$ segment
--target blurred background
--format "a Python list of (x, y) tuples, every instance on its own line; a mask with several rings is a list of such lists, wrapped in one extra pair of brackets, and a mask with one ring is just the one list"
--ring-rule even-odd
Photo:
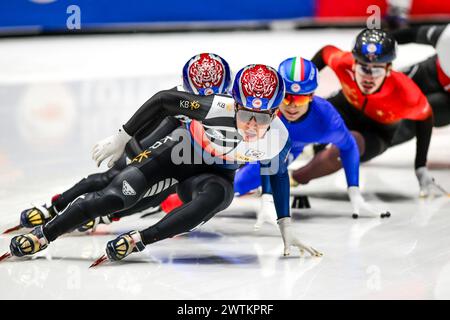
[[(238, 28), (253, 28), (257, 29), (270, 28), (279, 23), (290, 23), (292, 27), (360, 26), (364, 24), (368, 15), (368, 8), (377, 6), (382, 16), (395, 15), (405, 15), (412, 23), (448, 21), (450, 14), (450, 2), (439, 0), (314, 0), (229, 0), (225, 1), (175, 0), (168, 1), (160, 0), (147, 1), (137, 0), (122, 1), (118, 0), (15, 0), (0, 2), (0, 34), (5, 35), (18, 35), (86, 32), (118, 32), (192, 30), (210, 30)], [(81, 13), (81, 23), (77, 27), (75, 19), (69, 15)]]

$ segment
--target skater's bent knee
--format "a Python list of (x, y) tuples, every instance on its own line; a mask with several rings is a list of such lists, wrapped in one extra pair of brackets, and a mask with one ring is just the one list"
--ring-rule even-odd
[(77, 199), (72, 205), (78, 207), (80, 211), (84, 214), (86, 220), (94, 219), (100, 216), (118, 211), (124, 208), (124, 204), (121, 198), (114, 194), (106, 192), (95, 192), (86, 195)]
[(234, 188), (232, 182), (218, 175), (212, 174), (205, 174), (200, 176), (194, 177), (180, 184), (177, 188), (177, 192), (184, 203), (190, 202), (200, 196), (207, 201), (205, 205), (215, 206), (218, 210), (222, 210), (229, 206), (233, 199), (234, 195)]
[(220, 177), (215, 177), (215, 178), (207, 181), (203, 187), (203, 189), (207, 194), (210, 199), (215, 199), (218, 206), (219, 211), (226, 209), (231, 203), (234, 197), (234, 191), (233, 184), (229, 181)]
[(360, 156), (364, 155), (365, 151), (365, 140), (361, 133), (355, 131), (351, 131), (351, 133), (355, 139), (356, 142), (358, 147)]

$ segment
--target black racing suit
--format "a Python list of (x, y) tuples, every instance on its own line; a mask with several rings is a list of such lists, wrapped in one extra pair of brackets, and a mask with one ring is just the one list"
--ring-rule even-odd
[[(433, 110), (434, 122), (434, 127), (441, 127), (450, 124), (450, 93), (444, 89), (438, 79), (437, 60), (437, 55), (432, 56), (423, 61), (406, 68), (403, 72), (417, 84), (426, 96)], [(415, 43), (431, 45), (435, 48), (442, 33), (447, 26), (423, 26), (404, 29), (393, 32), (393, 34), (399, 44)], [(409, 140), (415, 136), (416, 128), (413, 121), (407, 120), (403, 120), (402, 125), (396, 133), (393, 140), (393, 146)]]
[[(153, 136), (151, 140), (159, 142), (154, 148), (149, 148), (151, 155), (147, 158), (138, 156), (128, 166), (124, 162), (126, 157), (122, 157), (121, 162), (105, 174), (101, 174), (104, 180), (98, 186), (91, 183), (85, 185), (85, 193), (72, 202), (57, 216), (44, 226), (43, 230), (48, 241), (54, 241), (57, 237), (74, 229), (97, 217), (126, 210), (136, 211), (157, 204), (162, 200), (161, 193), (165, 195), (172, 193), (175, 187), (184, 205), (176, 209), (155, 225), (141, 232), (143, 243), (147, 244), (188, 231), (205, 222), (218, 212), (228, 207), (234, 197), (233, 182), (235, 170), (203, 163), (199, 164), (176, 165), (171, 161), (172, 149), (179, 144), (183, 145), (182, 150), (190, 150), (193, 157), (195, 152), (183, 126), (174, 125), (169, 128), (171, 132), (162, 138)], [(214, 96), (196, 96), (186, 93), (170, 91), (161, 91), (154, 96), (123, 126), (127, 133), (133, 136), (145, 128), (153, 128), (168, 116), (179, 115), (202, 119), (207, 113)], [(193, 110), (180, 108), (180, 97), (184, 101), (200, 103), (200, 108)], [(154, 112), (154, 114), (142, 116), (141, 112), (149, 112)], [(78, 187), (77, 193), (81, 192), (82, 182)], [(146, 105), (155, 105), (150, 109)], [(67, 196), (63, 193), (63, 200)]]
[[(81, 180), (69, 189), (54, 198), (52, 204), (56, 209), (57, 212), (61, 212), (72, 202), (82, 195), (91, 192), (99, 191), (107, 186), (127, 165), (127, 161), (134, 158), (141, 152), (169, 134), (182, 124), (180, 120), (172, 116), (166, 117), (165, 118), (163, 112), (155, 117), (155, 121), (151, 121), (141, 128), (134, 134), (132, 139), (127, 143), (125, 151), (121, 158), (114, 164), (114, 166), (105, 172), (92, 174)], [(111, 218), (120, 218), (131, 215), (152, 207), (156, 207), (169, 195), (176, 191), (176, 187), (174, 186), (152, 197), (144, 198), (131, 208), (109, 214)], [(177, 87), (170, 89), (177, 92)]]
[[(127, 162), (139, 155), (142, 151), (148, 148), (161, 139), (168, 135), (182, 124), (180, 120), (174, 117), (170, 116), (162, 120), (155, 129), (146, 128), (146, 131), (141, 131), (132, 138), (128, 143), (126, 147), (126, 151), (118, 161), (110, 169), (105, 172), (92, 174), (81, 180), (72, 187), (59, 195), (52, 203), (58, 212), (63, 211), (69, 204), (80, 196), (88, 193), (102, 190), (127, 166)], [(156, 207), (169, 195), (175, 192), (177, 187), (173, 186), (152, 197), (146, 197), (130, 208), (109, 214), (111, 218), (120, 218), (131, 215), (152, 207)]]
[[(270, 150), (248, 148), (237, 131), (233, 100), (229, 97), (220, 95), (198, 96), (182, 92), (169, 90), (157, 93), (144, 104), (122, 128), (131, 136), (136, 135), (142, 128), (155, 127), (164, 118), (170, 116), (185, 116), (194, 120), (190, 123), (180, 126), (135, 157), (131, 163), (114, 175), (112, 181), (104, 188), (84, 194), (69, 204), (63, 212), (54, 218), (43, 227), (43, 232), (49, 242), (53, 241), (58, 237), (98, 217), (132, 208), (145, 198), (152, 198), (176, 185), (180, 197), (184, 204), (173, 211), (156, 224), (141, 232), (143, 243), (148, 244), (189, 231), (208, 220), (218, 212), (228, 207), (234, 196), (233, 183), (235, 170), (243, 163), (250, 161), (261, 160), (272, 188), (276, 207), (280, 217), (289, 215), (289, 182), (286, 160), (290, 145), (285, 127), (277, 123), (269, 128), (264, 138), (266, 142), (280, 133), (285, 137), (280, 145), (272, 148), (272, 144), (263, 144)], [(199, 146), (193, 140), (196, 136), (191, 132), (200, 126), (209, 138), (208, 146), (224, 143), (223, 147), (229, 150), (224, 156), (237, 160), (225, 163), (208, 162), (208, 154), (200, 152), (202, 161), (198, 162)], [(177, 163), (174, 159), (174, 154), (184, 161)], [(211, 154), (212, 160), (223, 160)], [(238, 152), (232, 158), (233, 150)]]

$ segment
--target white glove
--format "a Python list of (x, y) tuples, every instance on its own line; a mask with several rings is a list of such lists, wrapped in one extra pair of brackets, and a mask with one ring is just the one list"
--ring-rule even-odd
[(390, 217), (391, 215), (389, 211), (382, 211), (378, 209), (372, 205), (366, 202), (361, 194), (359, 187), (353, 186), (348, 188), (348, 193), (353, 209), (353, 214), (352, 216), (355, 220), (362, 213), (363, 216), (374, 217), (382, 217), (380, 218)]
[(92, 158), (96, 163), (98, 167), (106, 158), (111, 157), (107, 167), (112, 167), (116, 161), (120, 158), (124, 151), (127, 142), (132, 138), (121, 128), (118, 133), (103, 140), (102, 140), (95, 145), (92, 152)]
[(262, 194), (261, 199), (261, 204), (260, 208), (257, 212), (257, 220), (254, 226), (254, 230), (256, 231), (260, 229), (262, 225), (266, 222), (274, 226), (276, 226), (277, 222), (277, 217), (276, 210), (274, 204), (273, 196), (270, 194)]
[(440, 185), (435, 182), (435, 180), (430, 174), (427, 168), (425, 167), (421, 167), (415, 170), (416, 176), (418, 180), (420, 188), (420, 191), (419, 196), (422, 197), (426, 197), (432, 194), (436, 194), (436, 193), (440, 194), (449, 195), (448, 194)]
[(284, 245), (284, 256), (290, 255), (290, 247), (293, 246), (297, 247), (300, 251), (302, 256), (305, 250), (313, 256), (320, 257), (324, 255), (312, 247), (304, 245), (293, 233), (291, 221), (291, 217), (286, 217), (278, 220), (277, 222), (283, 239)]

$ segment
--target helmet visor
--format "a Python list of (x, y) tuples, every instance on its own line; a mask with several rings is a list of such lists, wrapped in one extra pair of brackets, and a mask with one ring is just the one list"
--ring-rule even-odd
[(283, 104), (285, 105), (289, 105), (293, 103), (295, 106), (308, 104), (310, 100), (310, 95), (295, 95), (286, 93), (284, 98), (283, 100)]
[(250, 110), (244, 108), (239, 106), (236, 113), (237, 120), (241, 122), (249, 122), (253, 119), (255, 119), (256, 123), (259, 125), (269, 125), (271, 122), (273, 118), (273, 114), (272, 113), (264, 112), (258, 112)]
[(387, 67), (385, 66), (373, 66), (366, 64), (356, 63), (355, 72), (362, 76), (370, 77), (375, 78), (385, 77), (387, 74)]

